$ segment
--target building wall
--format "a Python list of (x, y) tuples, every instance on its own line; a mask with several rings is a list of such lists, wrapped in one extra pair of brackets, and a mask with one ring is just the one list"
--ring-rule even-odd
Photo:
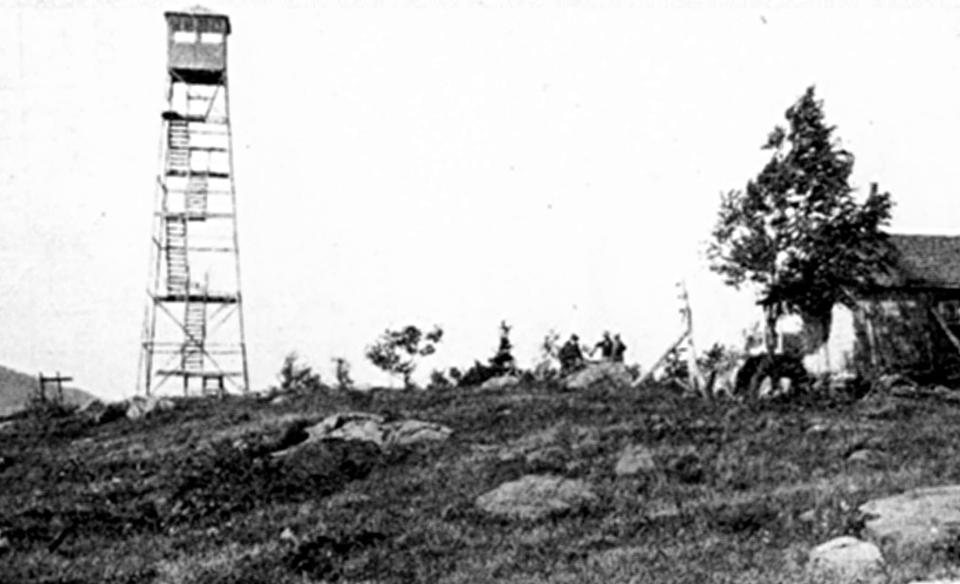
[(857, 340), (854, 311), (842, 305), (835, 305), (832, 311), (830, 332), (826, 342), (812, 352), (805, 355), (803, 359), (805, 366), (810, 373), (816, 375), (829, 374), (837, 376), (851, 376), (855, 375), (854, 359), (856, 351)]
[(960, 375), (960, 353), (930, 312), (934, 309), (943, 314), (949, 303), (960, 302), (960, 296), (952, 292), (900, 292), (892, 291), (859, 301), (854, 309), (841, 305), (833, 307), (831, 328), (827, 342), (804, 356), (804, 363), (810, 373), (817, 375), (826, 373), (843, 378), (859, 376), (872, 377), (879, 374), (896, 372), (909, 375), (919, 380), (943, 380)]

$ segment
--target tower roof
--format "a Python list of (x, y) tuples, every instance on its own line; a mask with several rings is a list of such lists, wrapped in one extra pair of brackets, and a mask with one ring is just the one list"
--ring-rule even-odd
[(216, 13), (200, 5), (195, 6), (179, 11), (168, 11), (163, 13), (169, 24), (176, 29), (189, 30), (212, 31), (221, 32), (228, 35), (231, 31), (229, 17), (224, 14)]

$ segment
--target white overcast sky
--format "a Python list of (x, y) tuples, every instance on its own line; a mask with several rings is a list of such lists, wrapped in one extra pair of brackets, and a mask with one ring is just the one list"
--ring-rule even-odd
[[(763, 139), (807, 86), (814, 83), (843, 144), (857, 156), (853, 183), (864, 192), (874, 180), (895, 198), (894, 231), (960, 234), (960, 170), (956, 137), (960, 132), (960, 4), (813, 3), (804, 9), (747, 1), (725, 4), (541, 2), (209, 2), (205, 6), (230, 15), (229, 66), (243, 281), (252, 385), (260, 389), (273, 382), (283, 356), (294, 349), (329, 379), (331, 356), (346, 356), (360, 381), (383, 381), (363, 360), (363, 349), (387, 326), (442, 324), (447, 334), (437, 355), (423, 362), (420, 373), (492, 355), (501, 318), (511, 323), (521, 365), (531, 364), (548, 329), (593, 341), (605, 328), (621, 332), (629, 347), (628, 359), (647, 366), (679, 332), (675, 281), (688, 281), (700, 345), (736, 340), (754, 316), (752, 293), (729, 290), (706, 268), (702, 253), (723, 190), (740, 187), (763, 166)], [(116, 398), (134, 392), (146, 286), (148, 248), (165, 85), (165, 11), (188, 6), (169, 2), (0, 2), (0, 363), (27, 372), (60, 370), (94, 393)]]

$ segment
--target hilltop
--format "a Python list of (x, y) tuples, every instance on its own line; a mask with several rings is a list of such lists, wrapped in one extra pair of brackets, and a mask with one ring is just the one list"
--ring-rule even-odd
[[(38, 377), (25, 374), (0, 365), (0, 417), (8, 416), (21, 411), (28, 407), (32, 397), (37, 393)], [(64, 387), (63, 396), (65, 404), (82, 405), (97, 398), (92, 395), (77, 388)]]
[[(284, 394), (278, 398), (178, 399), (172, 408), (135, 421), (124, 418), (100, 425), (82, 416), (24, 419), (0, 430), (0, 538), (0, 582), (290, 583), (317, 582), (803, 582), (809, 549), (835, 536), (861, 534), (864, 523), (856, 508), (870, 499), (909, 488), (960, 482), (960, 408), (949, 394), (757, 403), (707, 402), (653, 386), (635, 390), (599, 385), (576, 393), (543, 383), (510, 388), (346, 392), (330, 390)], [(371, 442), (303, 440), (316, 431), (309, 427), (339, 411), (378, 413), (385, 421), (423, 420), (452, 428), (449, 438), (381, 448)], [(590, 489), (577, 505), (556, 507), (541, 517), (499, 516), (481, 510), (477, 499), (499, 486), (531, 475), (558, 478)], [(890, 582), (905, 582), (954, 569), (956, 545), (918, 559), (901, 557), (889, 569)], [(631, 449), (638, 455), (625, 473), (623, 453)], [(327, 429), (344, 431), (344, 417)]]

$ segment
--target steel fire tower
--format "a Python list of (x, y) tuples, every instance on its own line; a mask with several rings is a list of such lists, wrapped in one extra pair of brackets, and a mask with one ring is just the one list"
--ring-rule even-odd
[(240, 271), (227, 78), (227, 38), (231, 31), (228, 17), (198, 8), (187, 12), (165, 12), (168, 34), (168, 46), (166, 107), (162, 114), (161, 166), (157, 181), (146, 314), (144, 324), (138, 388), (149, 395), (163, 388), (179, 386), (185, 394), (222, 393), (226, 391), (246, 391), (249, 387), (240, 285)]

